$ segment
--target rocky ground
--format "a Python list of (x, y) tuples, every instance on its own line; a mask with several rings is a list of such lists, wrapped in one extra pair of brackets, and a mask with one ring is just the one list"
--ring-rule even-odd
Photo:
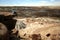
[[(17, 13), (17, 16), (13, 18), (15, 19), (18, 20), (18, 25), (20, 23), (21, 20), (26, 25), (26, 28), (23, 29), (20, 29), (18, 30), (18, 36), (21, 37), (21, 38), (17, 38), (17, 37), (15, 37), (14, 35), (13, 36), (14, 36), (13, 38), (13, 40), (60, 40), (60, 18), (58, 18), (58, 17), (60, 17), (60, 10), (59, 7), (57, 7), (55, 8), (55, 7), (41, 7), (41, 8), (40, 7), (0, 7), (0, 15), (9, 16), (9, 15), (13, 15), (11, 11), (12, 11), (12, 9), (15, 9)], [(0, 30), (1, 32), (4, 32), (5, 30), (2, 30), (2, 31)], [(1, 27), (0, 27), (1, 30)], [(4, 37), (5, 37), (5, 34)], [(21, 38), (23, 38), (21, 39)], [(56, 18), (57, 17), (57, 18)], [(14, 30), (15, 31), (15, 30)], [(0, 34), (1, 34), (1, 33)]]
[[(60, 28), (60, 19), (58, 18), (52, 17), (54, 18), (50, 17), (41, 17), (37, 18), (26, 18), (18, 19), (16, 20), (22, 21), (24, 21), (22, 22), (26, 24), (26, 28), (24, 29), (20, 29), (19, 32), (19, 36), (23, 38), (25, 39), (23, 40), (32, 40), (32, 37), (29, 36), (32, 36), (34, 34), (38, 34), (36, 35), (40, 34), (41, 35), (41, 39), (44, 40), (52, 40), (51, 37), (52, 36), (47, 37), (49, 36), (45, 36), (49, 34), (49, 35), (53, 35), (51, 34), (55, 33), (57, 34), (55, 35), (60, 34), (59, 32)], [(54, 39), (58, 40), (59, 38), (58, 39), (59, 36)], [(39, 40), (38, 38), (37, 40)]]

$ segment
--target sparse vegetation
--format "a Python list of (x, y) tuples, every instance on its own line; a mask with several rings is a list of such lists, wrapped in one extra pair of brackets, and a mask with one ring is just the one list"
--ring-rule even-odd
[[(12, 40), (60, 40), (60, 32), (59, 31), (60, 31), (60, 18), (59, 17), (60, 17), (60, 9), (59, 9), (60, 7), (58, 7), (56, 8), (56, 7), (49, 7), (47, 6), (47, 7), (23, 7), (22, 5), (21, 7), (16, 7), (15, 5), (14, 7), (0, 7), (0, 19), (3, 19), (3, 20), (0, 20), (0, 23), (1, 21), (7, 24), (7, 26), (11, 26), (12, 27), (12, 25), (15, 27), (16, 26), (16, 29), (15, 28), (12, 28), (13, 30), (9, 30), (12, 31), (12, 32), (10, 36), (12, 37)], [(12, 14), (12, 9), (15, 9), (16, 12), (17, 12), (17, 16), (14, 17), (14, 18), (12, 18), (12, 16), (11, 17), (9, 17)], [(7, 17), (1, 18), (1, 15), (3, 15)], [(0, 36), (2, 32), (4, 32), (4, 30), (1, 31), (1, 28), (0, 28), (0, 31), (1, 31)], [(9, 20), (4, 20), (5, 18)], [(17, 24), (15, 25), (17, 19)], [(18, 30), (16, 30), (18, 26)], [(8, 30), (11, 29), (8, 27), (9, 29)], [(56, 35), (56, 36), (53, 36), (53, 35)], [(4, 35), (2, 37), (6, 35)], [(13, 20), (13, 19), (15, 19)], [(15, 20), (15, 22), (14, 21)], [(11, 23), (11, 22), (13, 22)], [(12, 24), (12, 23), (14, 23)], [(12, 20), (13, 20), (13, 21)], [(22, 22), (23, 22), (23, 23)], [(11, 24), (11, 25), (10, 24)], [(0, 26), (1, 27), (1, 26)], [(9, 36), (9, 35), (8, 35)], [(1, 38), (1, 37), (0, 37)]]
[(18, 15), (18, 16), (23, 17), (34, 17), (32, 16), (36, 17), (40, 17), (44, 16), (48, 17), (46, 16), (53, 17), (60, 17), (60, 9), (58, 9), (59, 7), (58, 8), (54, 7), (50, 8), (52, 7), (26, 7), (20, 6), (22, 7), (18, 7), (14, 6), (16, 7), (0, 7), (0, 12), (8, 12), (13, 13), (11, 12), (13, 8), (14, 9), (15, 9)]

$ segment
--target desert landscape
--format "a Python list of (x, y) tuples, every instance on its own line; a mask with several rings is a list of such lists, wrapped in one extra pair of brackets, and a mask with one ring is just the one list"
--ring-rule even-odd
[[(0, 40), (60, 40), (60, 8), (59, 6), (55, 7), (57, 6), (49, 6), (35, 7), (30, 7), (24, 6), (26, 7), (22, 6), (0, 6)], [(13, 10), (16, 14), (15, 16), (13, 12)]]

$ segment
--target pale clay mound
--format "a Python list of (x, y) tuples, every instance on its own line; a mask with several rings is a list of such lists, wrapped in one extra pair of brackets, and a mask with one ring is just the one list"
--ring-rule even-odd
[[(60, 20), (56, 20), (51, 18), (26, 18), (22, 19), (18, 19), (16, 20), (22, 21), (26, 24), (26, 28), (24, 29), (20, 29), (19, 31), (19, 35), (24, 38), (29, 38), (29, 36), (31, 36), (33, 34), (41, 34), (42, 39), (45, 40), (51, 40), (51, 37), (49, 37), (45, 36), (49, 33), (50, 34), (56, 33), (56, 34), (60, 33), (59, 30), (60, 32)], [(53, 33), (53, 31), (54, 31), (54, 32)]]
[(5, 35), (7, 33), (7, 29), (4, 24), (0, 23), (0, 36), (3, 35)]

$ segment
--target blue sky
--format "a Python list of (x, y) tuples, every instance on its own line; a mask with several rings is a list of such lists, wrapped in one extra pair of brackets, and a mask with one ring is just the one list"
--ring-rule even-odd
[(60, 6), (60, 0), (0, 0), (0, 6)]

